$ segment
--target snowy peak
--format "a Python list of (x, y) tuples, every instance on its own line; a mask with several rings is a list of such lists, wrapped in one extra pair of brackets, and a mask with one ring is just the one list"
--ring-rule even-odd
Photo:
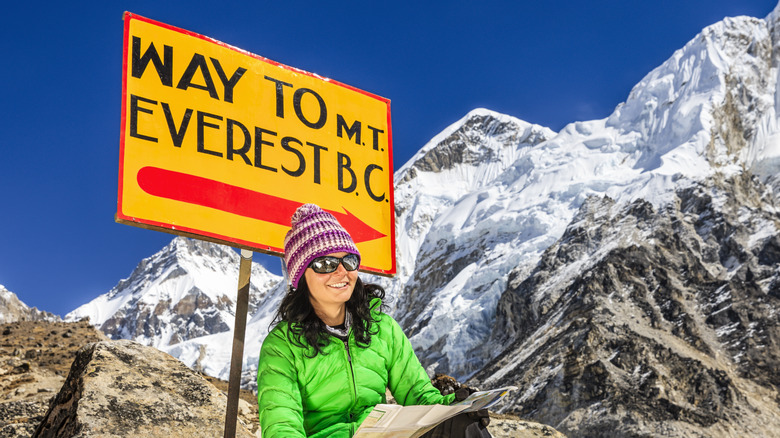
[(398, 280), (389, 285), (392, 294), (398, 293), (396, 286), (405, 283), (424, 237), (436, 218), (451, 210), (457, 202), (483, 188), (490, 187), (497, 183), (528, 149), (541, 143), (555, 135), (550, 129), (528, 123), (519, 119), (484, 109), (475, 109), (429, 141), (422, 149), (395, 173), (395, 203), (400, 253), (398, 257)]
[[(498, 163), (499, 168), (506, 167), (516, 155), (513, 150), (522, 145), (535, 145), (555, 135), (550, 129), (528, 123), (516, 118), (484, 109), (477, 109), (471, 111), (459, 121), (451, 125), (429, 142), (396, 173), (396, 184), (400, 184), (416, 176), (416, 171), (437, 173), (467, 166), (484, 168), (491, 163)], [(473, 181), (479, 184), (486, 181), (478, 178)]]
[[(123, 280), (109, 292), (69, 313), (65, 318), (72, 320), (87, 317), (105, 333), (112, 338), (132, 339), (145, 344), (161, 347), (196, 337), (230, 330), (233, 326), (238, 279), (239, 255), (229, 247), (193, 239), (175, 237), (172, 242), (156, 254), (143, 260), (128, 278)], [(261, 298), (280, 281), (281, 277), (272, 274), (257, 264), (253, 264), (250, 289), (250, 312), (254, 312)]]
[[(238, 261), (238, 255), (226, 247), (194, 239), (189, 239), (182, 237), (176, 237), (169, 244), (156, 254), (143, 260), (135, 269), (129, 279), (148, 278), (157, 278), (162, 277), (173, 278), (186, 272), (195, 273), (203, 270), (210, 272), (226, 273), (228, 264)], [(119, 288), (113, 290), (119, 292)], [(120, 285), (124, 284), (125, 279)]]
[(766, 20), (748, 17), (726, 18), (708, 27), (660, 66), (652, 71), (636, 85), (625, 102), (607, 119), (605, 127), (613, 132), (617, 148), (626, 154), (636, 168), (662, 175), (682, 174), (691, 177), (705, 176), (713, 171), (731, 167), (733, 173), (743, 167), (754, 168), (767, 158), (780, 154), (771, 133), (777, 131), (775, 100), (777, 84), (777, 54), (773, 54), (774, 37)]
[[(520, 282), (531, 274), (545, 250), (561, 237), (586, 199), (608, 197), (617, 207), (640, 201), (660, 212), (677, 200), (677, 191), (715, 177), (729, 180), (747, 171), (764, 176), (778, 173), (776, 156), (780, 156), (776, 108), (777, 70), (769, 21), (741, 16), (711, 25), (644, 78), (607, 119), (571, 123), (557, 133), (514, 119), (477, 109), (433, 139), (399, 171), (396, 180), (396, 203), (398, 227), (399, 276), (389, 287), (397, 298), (393, 313), (409, 334), (424, 365), (431, 370), (466, 378), (493, 359), (494, 351), (480, 351), (495, 321), (495, 308), (511, 277)], [(537, 128), (538, 136), (523, 135)]]
[(20, 321), (58, 321), (60, 318), (48, 312), (41, 311), (34, 307), (32, 309), (19, 299), (17, 295), (7, 289), (2, 285), (0, 285), (0, 324), (3, 324)]

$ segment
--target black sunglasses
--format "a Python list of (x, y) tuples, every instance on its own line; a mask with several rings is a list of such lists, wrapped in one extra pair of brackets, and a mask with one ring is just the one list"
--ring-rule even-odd
[(360, 260), (359, 256), (352, 254), (348, 254), (341, 258), (333, 256), (324, 256), (316, 258), (309, 265), (314, 272), (321, 274), (331, 273), (337, 270), (340, 262), (347, 271), (354, 271), (359, 268)]

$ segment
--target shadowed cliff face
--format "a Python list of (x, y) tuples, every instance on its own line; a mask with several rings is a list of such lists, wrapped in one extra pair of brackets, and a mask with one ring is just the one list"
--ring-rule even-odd
[(780, 375), (780, 261), (780, 216), (774, 207), (778, 194), (755, 178), (744, 176), (692, 185), (677, 192), (676, 200), (660, 212), (641, 200), (621, 208), (608, 198), (589, 199), (558, 242), (547, 250), (533, 273), (524, 280), (510, 277), (510, 286), (499, 302), (493, 342), (506, 347), (498, 360), (478, 373), (473, 380), (487, 386), (518, 384), (505, 410), (554, 426), (569, 436), (660, 436), (673, 429), (675, 436), (769, 436), (780, 427)]

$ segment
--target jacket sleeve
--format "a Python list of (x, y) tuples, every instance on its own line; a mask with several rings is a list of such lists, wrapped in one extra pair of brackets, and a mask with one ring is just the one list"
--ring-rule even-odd
[(303, 424), (303, 415), (302, 400), (297, 379), (297, 370), (295, 364), (295, 359), (290, 346), (282, 330), (275, 329), (271, 331), (264, 341), (260, 352), (257, 377), (259, 416), (261, 431), (263, 438), (275, 438), (302, 437), (306, 436)]
[(382, 313), (382, 317), (390, 321), (382, 327), (391, 329), (389, 340), (391, 356), (388, 367), (388, 387), (398, 403), (405, 406), (412, 405), (450, 404), (454, 399), (454, 393), (443, 397), (439, 390), (433, 386), (429, 377), (416, 356), (409, 340), (403, 332), (399, 324), (388, 315)]

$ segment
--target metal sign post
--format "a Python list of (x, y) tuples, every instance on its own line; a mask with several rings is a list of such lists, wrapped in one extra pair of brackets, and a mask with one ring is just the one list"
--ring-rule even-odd
[(238, 292), (235, 314), (235, 322), (230, 372), (224, 438), (234, 438), (236, 434), (236, 427), (242, 368), (244, 344), (249, 294), (252, 258), (254, 252), (242, 249), (239, 271)]

